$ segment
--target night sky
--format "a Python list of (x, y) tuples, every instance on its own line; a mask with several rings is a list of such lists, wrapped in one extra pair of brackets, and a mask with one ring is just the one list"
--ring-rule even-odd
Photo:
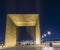
[[(4, 42), (5, 32), (6, 27), (5, 29), (6, 23), (6, 14), (11, 13), (39, 13), (40, 15), (40, 20), (41, 24), (40, 22), (41, 28), (41, 35), (44, 35), (42, 34), (49, 32), (47, 31), (51, 31), (51, 35), (46, 37), (45, 40), (51, 40), (59, 39), (60, 37), (60, 1), (58, 0), (36, 0), (38, 1), (34, 0), (21, 0), (23, 1), (17, 0), (8, 0), (10, 1), (6, 0), (0, 0), (0, 41), (3, 42)], [(49, 36), (49, 39), (48, 38)]]

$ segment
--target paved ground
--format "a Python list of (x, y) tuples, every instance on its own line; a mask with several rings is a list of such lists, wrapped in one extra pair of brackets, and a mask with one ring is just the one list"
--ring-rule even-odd
[(1, 49), (0, 50), (60, 50), (60, 47), (41, 47), (43, 48), (37, 47), (15, 47), (11, 48)]

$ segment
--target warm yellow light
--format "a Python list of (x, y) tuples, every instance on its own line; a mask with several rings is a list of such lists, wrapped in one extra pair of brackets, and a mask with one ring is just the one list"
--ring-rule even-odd
[[(16, 26), (34, 26), (35, 28), (35, 35), (33, 40), (36, 40), (36, 44), (40, 44), (40, 31), (39, 27), (40, 29), (39, 25), (40, 27), (39, 22), (39, 14), (8, 14), (7, 17), (6, 29), (5, 42), (5, 46), (15, 46), (16, 44)], [(32, 34), (31, 33), (31, 35), (32, 35)]]

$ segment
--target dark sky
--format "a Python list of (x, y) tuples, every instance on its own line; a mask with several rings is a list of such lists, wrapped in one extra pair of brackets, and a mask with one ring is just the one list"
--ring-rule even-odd
[(21, 0), (23, 1), (17, 0), (8, 0), (10, 1), (6, 0), (0, 0), (0, 41), (4, 41), (4, 40), (5, 35), (4, 37), (5, 33), (6, 19), (6, 14), (11, 13), (39, 13), (40, 15), (41, 29), (41, 34), (44, 35), (42, 34), (49, 32), (47, 31), (51, 31), (51, 36), (50, 34), (49, 39), (47, 38), (48, 36), (44, 39), (47, 40), (45, 39), (50, 40), (48, 39), (53, 40), (57, 38), (60, 38), (60, 1), (58, 0)]
[[(42, 6), (43, 4), (42, 9), (41, 14), (42, 12), (41, 16), (42, 14), (41, 19), (41, 24), (42, 34), (48, 32), (46, 31), (51, 31), (51, 35), (48, 37), (52, 40), (53, 38), (53, 40), (57, 38), (60, 38), (60, 12), (59, 14), (60, 10), (60, 2), (59, 4), (60, 1), (58, 0), (44, 0), (46, 1), (42, 1)], [(47, 37), (46, 39), (48, 39)]]

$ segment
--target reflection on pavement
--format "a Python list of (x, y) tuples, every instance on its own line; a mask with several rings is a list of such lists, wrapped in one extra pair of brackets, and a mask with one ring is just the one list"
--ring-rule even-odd
[(54, 50), (54, 48), (52, 47), (42, 47), (42, 50)]

